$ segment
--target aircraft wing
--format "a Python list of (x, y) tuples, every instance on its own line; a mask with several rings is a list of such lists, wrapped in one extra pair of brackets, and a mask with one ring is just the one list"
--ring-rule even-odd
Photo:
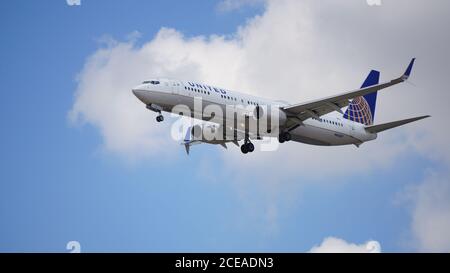
[(369, 94), (403, 82), (409, 78), (415, 59), (412, 59), (404, 74), (400, 77), (387, 82), (370, 86), (356, 90), (325, 98), (304, 103), (287, 106), (280, 108), (285, 111), (290, 119), (295, 119), (297, 123), (301, 122), (312, 117), (316, 118), (334, 111), (342, 112), (341, 108), (349, 105), (351, 99)]
[[(191, 146), (200, 144), (205, 143), (209, 144), (220, 145), (226, 149), (227, 149), (227, 143), (233, 143), (239, 147), (239, 141), (245, 138), (245, 133), (244, 131), (229, 127), (225, 128), (227, 136), (233, 136), (233, 138), (220, 140), (221, 139), (216, 139), (208, 140), (203, 138), (203, 136), (195, 137), (192, 132), (192, 126), (187, 128), (185, 137), (182, 143), (179, 144), (186, 146), (185, 147), (186, 152), (189, 156)], [(203, 126), (213, 126), (217, 128), (221, 127), (221, 125), (217, 123), (207, 122), (203, 122), (199, 124), (200, 128)], [(256, 139), (256, 134), (249, 133), (251, 138), (254, 136)]]

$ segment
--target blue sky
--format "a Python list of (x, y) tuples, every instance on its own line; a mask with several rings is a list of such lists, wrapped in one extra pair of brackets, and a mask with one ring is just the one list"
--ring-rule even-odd
[[(249, 19), (264, 12), (264, 5), (248, 6), (232, 11), (220, 11), (215, 1), (83, 1), (81, 6), (68, 6), (64, 0), (54, 1), (8, 1), (1, 6), (0, 27), (3, 38), (0, 47), (2, 94), (1, 120), (0, 223), (0, 251), (41, 252), (66, 252), (67, 241), (79, 240), (83, 251), (167, 252), (180, 251), (245, 251), (304, 252), (321, 243), (324, 238), (331, 236), (358, 244), (377, 239), (384, 251), (417, 251), (409, 243), (411, 236), (411, 213), (408, 206), (398, 200), (404, 190), (423, 181), (430, 170), (446, 169), (444, 165), (414, 150), (401, 152), (386, 166), (379, 166), (359, 172), (344, 172), (331, 179), (327, 176), (315, 179), (300, 173), (280, 177), (276, 187), (290, 186), (273, 199), (259, 180), (261, 176), (242, 173), (247, 182), (239, 185), (242, 169), (225, 168), (223, 149), (208, 146), (196, 147), (190, 157), (186, 157), (182, 148), (167, 160), (154, 155), (131, 162), (105, 148), (102, 133), (92, 124), (74, 126), (67, 117), (73, 106), (78, 85), (77, 77), (85, 65), (87, 58), (102, 47), (101, 39), (107, 36), (124, 42), (132, 31), (139, 31), (141, 36), (136, 43), (136, 47), (152, 40), (162, 27), (174, 28), (186, 37), (217, 35), (231, 36)], [(271, 205), (276, 207), (276, 223), (271, 228), (270, 212)], [(276, 166), (263, 166), (265, 172), (275, 172)], [(295, 194), (282, 198), (288, 189), (295, 189)], [(252, 164), (251, 159), (242, 157), (243, 164)], [(149, 115), (148, 122), (153, 124), (155, 116)], [(306, 160), (300, 154), (296, 160)], [(320, 159), (321, 149), (316, 156)]]

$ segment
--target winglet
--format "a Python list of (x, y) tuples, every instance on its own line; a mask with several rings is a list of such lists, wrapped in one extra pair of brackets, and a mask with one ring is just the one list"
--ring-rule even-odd
[(186, 143), (184, 144), (187, 155), (189, 155), (190, 148), (190, 144), (188, 143)]
[(186, 134), (184, 138), (183, 143), (181, 143), (182, 145), (184, 144), (186, 151), (187, 155), (189, 155), (190, 148), (190, 144), (192, 139), (192, 135), (191, 132), (192, 126), (188, 127), (188, 128), (186, 132)]
[(409, 77), (411, 73), (415, 60), (415, 58), (413, 58), (407, 68), (403, 76), (402, 77), (403, 80), (407, 80)]
[(191, 131), (193, 127), (191, 126), (189, 127), (188, 128), (186, 132), (186, 134), (184, 138), (184, 142), (190, 142), (192, 140), (192, 136)]

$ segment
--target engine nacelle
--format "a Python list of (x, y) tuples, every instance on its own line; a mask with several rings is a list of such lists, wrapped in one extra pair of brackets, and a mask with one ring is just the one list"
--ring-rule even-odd
[(197, 140), (206, 142), (215, 140), (216, 139), (220, 139), (219, 130), (219, 126), (211, 124), (198, 124), (196, 125), (195, 125), (190, 128), (190, 132), (191, 140)]
[(262, 129), (270, 133), (275, 130), (279, 128), (284, 125), (287, 119), (286, 113), (278, 107), (273, 107), (266, 105), (258, 105), (254, 108), (253, 113), (253, 118), (259, 122), (259, 128), (267, 128), (267, 130)]

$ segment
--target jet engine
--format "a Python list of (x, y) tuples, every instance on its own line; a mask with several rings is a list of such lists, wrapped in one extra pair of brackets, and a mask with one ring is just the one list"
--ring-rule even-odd
[(193, 126), (190, 129), (191, 140), (197, 140), (207, 142), (211, 140), (220, 139), (219, 125), (209, 124), (198, 124)]
[(270, 133), (276, 129), (278, 129), (285, 124), (287, 118), (286, 113), (277, 107), (273, 107), (265, 105), (257, 105), (253, 110), (253, 117), (259, 124), (260, 132), (265, 131), (268, 133)]

